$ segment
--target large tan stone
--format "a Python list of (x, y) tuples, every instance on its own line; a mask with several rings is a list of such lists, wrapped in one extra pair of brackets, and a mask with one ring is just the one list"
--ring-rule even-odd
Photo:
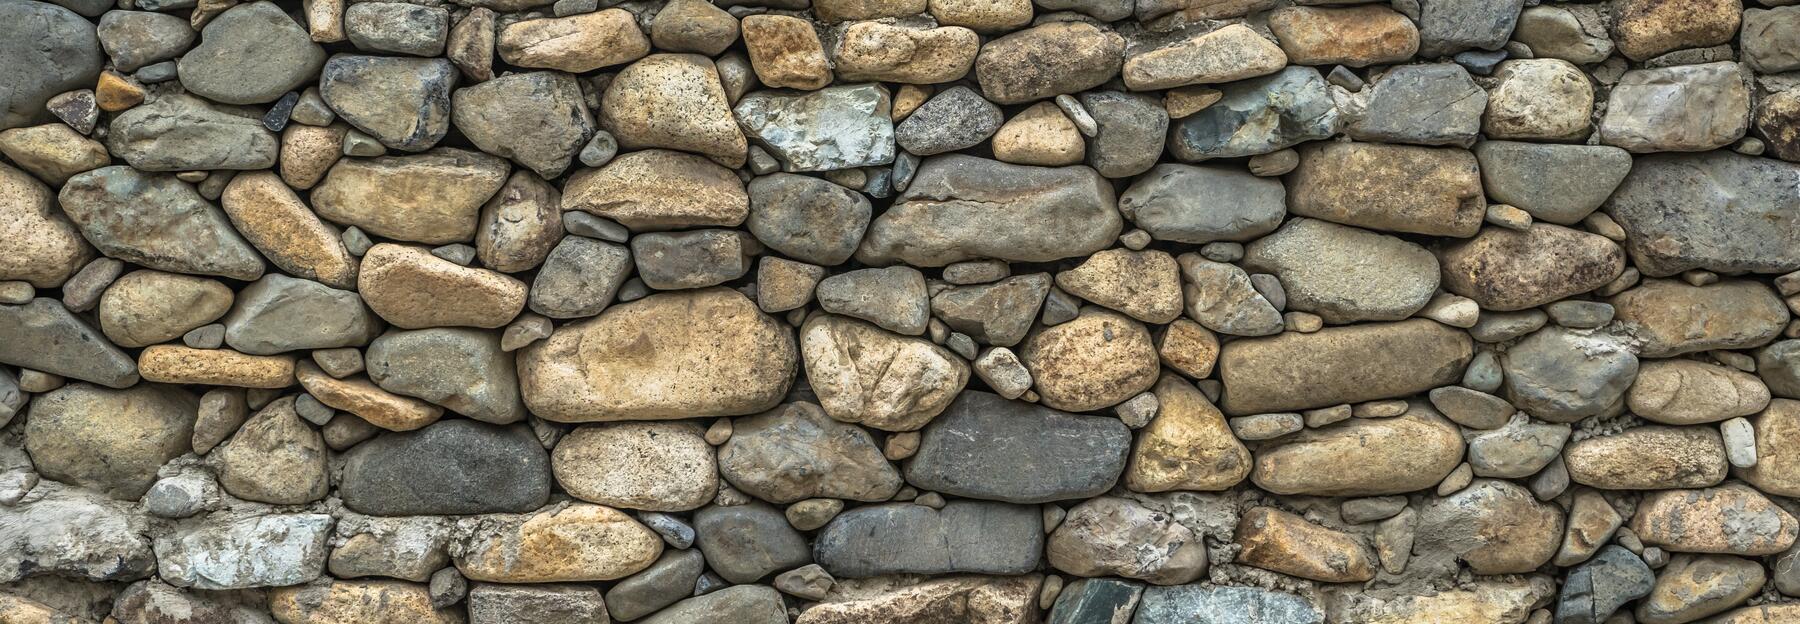
[(1243, 481), (1252, 470), (1251, 454), (1232, 432), (1222, 413), (1192, 384), (1174, 375), (1164, 375), (1154, 387), (1160, 408), (1155, 417), (1140, 432), (1130, 454), (1123, 478), (1126, 489), (1141, 492), (1160, 492), (1176, 490), (1217, 491), (1228, 489)]
[(1524, 232), (1500, 227), (1485, 227), (1473, 238), (1446, 246), (1439, 251), (1445, 290), (1471, 298), (1486, 310), (1511, 311), (1531, 308), (1594, 290), (1616, 279), (1625, 267), (1625, 253), (1616, 243), (1602, 236), (1547, 223), (1534, 223)]
[[(969, 73), (979, 49), (979, 37), (973, 30), (957, 26), (922, 28), (868, 21), (849, 24), (839, 33), (830, 50), (837, 76), (842, 81), (878, 81), (908, 84), (934, 84), (954, 81)], [(815, 5), (816, 10), (824, 10), (820, 5)]]
[(716, 492), (719, 480), (713, 448), (704, 440), (700, 426), (690, 422), (629, 422), (583, 426), (563, 437), (554, 448), (551, 465), (557, 481), (570, 495), (589, 502), (632, 509), (664, 512), (693, 510), (709, 502)]
[(135, 500), (142, 496), (156, 479), (159, 466), (189, 450), (198, 404), (194, 398), (177, 387), (143, 382), (121, 391), (80, 383), (73, 383), (34, 398), (23, 428), (24, 447), (36, 469), (45, 478), (88, 489), (122, 500)]
[(639, 28), (632, 13), (617, 7), (593, 12), (553, 18), (531, 19), (514, 22), (500, 29), (495, 40), (496, 51), (507, 63), (522, 67), (554, 69), (572, 73), (583, 73), (640, 59), (651, 51), (650, 41)]
[(1311, 523), (1301, 516), (1270, 507), (1257, 507), (1245, 512), (1237, 526), (1234, 541), (1242, 547), (1235, 561), (1242, 564), (1327, 583), (1362, 582), (1375, 577), (1374, 556), (1363, 542), (1345, 533)]
[(1118, 75), (1123, 63), (1125, 41), (1119, 34), (1081, 21), (1057, 21), (1042, 24), (994, 39), (982, 47), (976, 59), (975, 70), (983, 95), (996, 104), (1017, 104), (1087, 90), (1100, 85)]
[(1122, 66), (1123, 80), (1128, 88), (1141, 91), (1165, 89), (1194, 84), (1209, 84), (1230, 82), (1272, 73), (1285, 67), (1288, 59), (1281, 48), (1244, 24), (1231, 24), (1213, 31), (1187, 38), (1169, 45), (1131, 55)]
[(312, 126), (291, 122), (283, 132), (280, 149), (279, 174), (283, 181), (297, 189), (311, 189), (326, 176), (329, 171), (342, 157), (343, 143), (349, 129), (347, 124), (341, 122), (326, 126)]
[(1696, 488), (1716, 485), (1724, 479), (1728, 469), (1723, 442), (1717, 429), (1703, 426), (1681, 427), (1651, 425), (1631, 429), (1613, 435), (1589, 438), (1571, 443), (1564, 449), (1564, 460), (1572, 481), (1601, 489), (1618, 490)]
[(635, 232), (655, 231), (705, 226), (735, 227), (744, 222), (749, 212), (749, 199), (743, 181), (732, 171), (699, 156), (669, 150), (651, 149), (622, 154), (600, 169), (584, 169), (571, 175), (563, 190), (562, 207), (565, 211), (578, 210), (614, 220)]
[(1400, 62), (1411, 58), (1419, 48), (1419, 31), (1412, 21), (1400, 13), (1382, 5), (1365, 5), (1345, 8), (1321, 7), (1284, 7), (1268, 13), (1268, 25), (1286, 54), (1288, 63), (1304, 65), (1329, 65), (1338, 64), (1354, 67)]
[(1637, 376), (1626, 395), (1627, 405), (1632, 413), (1649, 420), (1670, 425), (1704, 424), (1757, 413), (1770, 404), (1770, 390), (1757, 376), (1727, 367), (1687, 359), (1642, 360)]
[(1288, 210), (1296, 215), (1313, 217), (1361, 227), (1438, 236), (1472, 237), (1482, 224), (1487, 209), (1476, 158), (1468, 150), (1370, 143), (1316, 142), (1300, 147), (1300, 165), (1287, 176)]
[(1413, 402), (1402, 416), (1374, 419), (1354, 418), (1265, 443), (1256, 454), (1251, 479), (1259, 488), (1281, 495), (1368, 496), (1406, 493), (1436, 486), (1461, 463), (1465, 444), (1457, 427), (1424, 402)]
[(1780, 496), (1800, 496), (1800, 401), (1782, 398), (1771, 401), (1765, 410), (1750, 419), (1755, 436), (1757, 462), (1754, 467), (1736, 470), (1737, 475), (1761, 491)]
[(1615, 318), (1643, 341), (1641, 356), (1648, 358), (1659, 358), (1717, 349), (1738, 349), (1762, 346), (1775, 339), (1788, 322), (1791, 314), (1775, 291), (1758, 281), (1731, 279), (1704, 286), (1692, 286), (1677, 280), (1649, 280), (1608, 300), (1615, 307)]
[(269, 389), (279, 389), (294, 385), (294, 358), (290, 356), (267, 356), (249, 355), (228, 349), (195, 349), (179, 345), (161, 344), (148, 347), (141, 352), (138, 359), (139, 374), (147, 381), (176, 384), (196, 384)]
[(635, 149), (660, 147), (700, 153), (727, 167), (740, 167), (745, 162), (748, 142), (733, 116), (717, 69), (711, 60), (703, 56), (687, 54), (653, 54), (634, 63), (618, 73), (605, 90), (600, 111), (600, 122), (615, 135), (621, 149)]
[(1774, 603), (1755, 606), (1745, 607), (1726, 613), (1706, 622), (1708, 624), (1781, 624), (1800, 620), (1800, 603)]
[(1620, 53), (1635, 61), (1641, 61), (1671, 51), (1687, 48), (1704, 47), (1729, 42), (1739, 29), (1742, 7), (1741, 0), (1616, 0), (1610, 4), (1614, 19), (1610, 33)]
[(1095, 253), (1077, 266), (1056, 275), (1056, 284), (1066, 292), (1087, 301), (1122, 312), (1145, 323), (1164, 324), (1174, 321), (1184, 309), (1179, 266), (1174, 257), (1165, 252), (1156, 250), (1133, 251), (1126, 249), (1109, 249)]
[(1144, 580), (1159, 585), (1174, 585), (1192, 582), (1206, 572), (1208, 565), (1206, 547), (1201, 534), (1176, 520), (1173, 515), (1157, 511), (1125, 498), (1102, 496), (1076, 504), (1045, 541), (1046, 558), (1051, 566), (1065, 573), (1084, 578), (1115, 576)]
[(1081, 412), (1111, 407), (1149, 389), (1155, 382), (1159, 369), (1159, 359), (1149, 333), (1139, 321), (1107, 309), (1091, 306), (1082, 309), (1074, 320), (1039, 330), (1028, 337), (1019, 352), (1019, 358), (1030, 372), (1042, 404), (1064, 411)]
[(930, 580), (915, 584), (895, 583), (895, 579), (873, 579), (862, 582), (839, 582), (824, 602), (802, 612), (794, 624), (923, 624), (937, 622), (964, 624), (1031, 624), (1040, 618), (1036, 603), (1045, 577), (1033, 574), (1013, 577), (961, 576)]
[(832, 75), (822, 44), (810, 21), (798, 17), (768, 14), (746, 16), (741, 23), (742, 36), (753, 69), (763, 84), (772, 88), (819, 89), (831, 83)]
[(1220, 377), (1224, 386), (1223, 409), (1227, 414), (1236, 415), (1298, 410), (1406, 396), (1457, 382), (1473, 355), (1473, 344), (1467, 333), (1429, 320), (1414, 319), (1390, 323), (1372, 323), (1329, 328), (1313, 333), (1291, 332), (1264, 338), (1241, 339), (1224, 344), (1219, 359)]
[(521, 351), (519, 358), (521, 389), (526, 404), (538, 417), (561, 422), (672, 419), (753, 414), (778, 405), (796, 372), (796, 346), (789, 328), (759, 311), (751, 300), (728, 288), (710, 288), (657, 294), (609, 308), (596, 318), (560, 327), (551, 337)]
[(1641, 601), (1635, 610), (1638, 621), (1644, 624), (1683, 624), (1730, 609), (1762, 591), (1767, 575), (1761, 564), (1753, 560), (1725, 555), (1683, 555), (1675, 555), (1660, 572), (1652, 592)]
[(227, 184), (220, 199), (222, 207), (234, 226), (254, 247), (279, 268), (294, 276), (315, 280), (338, 289), (354, 289), (358, 263), (348, 252), (337, 229), (323, 223), (277, 175), (268, 171), (240, 173)]
[(1648, 494), (1641, 501), (1629, 527), (1647, 545), (1658, 546), (1668, 551), (1759, 556), (1782, 552), (1793, 544), (1800, 529), (1794, 517), (1753, 488), (1735, 483), (1715, 488), (1691, 490), (1670, 490)]
[(369, 622), (404, 622), (412, 624), (462, 624), (466, 621), (460, 608), (433, 609), (431, 592), (425, 585), (392, 580), (346, 581), (329, 580), (318, 584), (289, 586), (272, 590), (269, 595), (269, 610), (281, 624), (347, 624)]
[(231, 438), (213, 452), (212, 457), (218, 461), (220, 485), (231, 495), (248, 500), (285, 505), (303, 504), (324, 498), (330, 490), (325, 444), (320, 433), (298, 415), (293, 397), (283, 397), (270, 404), (248, 419)]
[(510, 167), (506, 160), (486, 154), (450, 148), (440, 148), (417, 155), (343, 159), (336, 163), (310, 195), (313, 207), (319, 216), (339, 224), (352, 225), (379, 236), (427, 244), (462, 242), (473, 239), (481, 206), (503, 185)]
[(207, 278), (143, 269), (126, 274), (111, 284), (101, 296), (97, 313), (101, 330), (115, 344), (122, 347), (141, 347), (173, 340), (193, 329), (217, 320), (229, 311), (235, 298), (232, 290), (223, 283)]
[(14, 163), (52, 185), (61, 185), (75, 174), (105, 166), (110, 163), (110, 156), (104, 144), (82, 135), (65, 123), (53, 123), (40, 126), (8, 129), (0, 132), (0, 154), (4, 154)]
[(619, 510), (600, 505), (572, 504), (526, 515), (485, 517), (483, 526), (467, 539), (455, 560), (458, 570), (471, 580), (492, 582), (525, 583), (599, 581), (618, 579), (635, 573), (647, 567), (659, 557), (663, 549), (663, 541), (656, 533)]
[(1457, 588), (1391, 595), (1386, 592), (1368, 592), (1360, 585), (1348, 585), (1329, 588), (1327, 612), (1334, 622), (1356, 622), (1360, 624), (1409, 624), (1482, 623), (1525, 623), (1538, 606), (1551, 600), (1557, 593), (1556, 582), (1546, 575), (1533, 575), (1525, 577), (1483, 579), (1461, 584)]
[(924, 339), (899, 335), (863, 321), (838, 315), (818, 314), (808, 319), (800, 329), (800, 349), (805, 362), (807, 379), (825, 412), (835, 419), (890, 431), (910, 431), (918, 429), (942, 412), (965, 386), (971, 371), (966, 361), (948, 349)]
[(1428, 498), (1418, 509), (1419, 515), (1409, 572), (1439, 569), (1455, 574), (1458, 559), (1476, 574), (1488, 575), (1529, 573), (1549, 562), (1558, 550), (1563, 530), (1564, 519), (1561, 509), (1554, 504), (1539, 501), (1524, 486), (1505, 480), (1477, 479), (1472, 484), (1449, 496)]
[(49, 188), (23, 171), (0, 162), (0, 231), (7, 232), (0, 240), (0, 280), (23, 280), (39, 288), (57, 288), (95, 256), (95, 252), (72, 222), (55, 208), (54, 196)]
[(527, 285), (518, 279), (490, 270), (463, 266), (435, 256), (423, 248), (384, 243), (372, 247), (365, 255), (358, 281), (358, 289), (368, 306), (390, 324), (403, 329), (464, 326), (497, 329), (514, 319), (526, 304)]
[(325, 373), (310, 361), (302, 360), (296, 364), (296, 377), (305, 390), (320, 402), (330, 407), (348, 412), (376, 427), (394, 431), (408, 431), (421, 428), (438, 420), (445, 413), (442, 408), (420, 400), (393, 394), (381, 389), (364, 377), (358, 376), (340, 380)]

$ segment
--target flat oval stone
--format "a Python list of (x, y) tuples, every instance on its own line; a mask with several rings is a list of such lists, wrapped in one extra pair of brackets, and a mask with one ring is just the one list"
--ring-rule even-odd
[(1109, 182), (1092, 169), (1081, 165), (1051, 168), (1014, 165), (962, 154), (948, 154), (925, 159), (911, 183), (891, 208), (874, 219), (855, 257), (868, 264), (886, 265), (898, 262), (921, 267), (937, 267), (968, 259), (985, 258), (1024, 262), (1043, 262), (1091, 254), (1112, 244), (1124, 226)]
[(1298, 410), (1406, 396), (1458, 382), (1473, 355), (1473, 342), (1465, 332), (1428, 320), (1415, 319), (1390, 323), (1372, 323), (1329, 328), (1313, 333), (1290, 332), (1271, 337), (1234, 340), (1224, 345), (1218, 360), (1224, 389), (1223, 410), (1230, 416)]
[(1472, 237), (1480, 227), (1487, 209), (1475, 156), (1466, 150), (1371, 143), (1320, 142), (1300, 147), (1300, 164), (1288, 177), (1289, 211), (1296, 215), (1318, 218), (1361, 227), (1436, 236)]
[(1647, 494), (1641, 502), (1629, 526), (1646, 545), (1658, 546), (1673, 552), (1717, 553), (1751, 556), (1770, 555), (1786, 550), (1795, 542), (1800, 526), (1794, 517), (1753, 488), (1739, 484), (1730, 484), (1722, 487), (1703, 489), (1671, 490)]
[(705, 226), (734, 227), (744, 222), (750, 208), (750, 199), (741, 180), (730, 170), (699, 156), (670, 150), (649, 149), (622, 154), (599, 169), (583, 169), (571, 175), (563, 187), (562, 210), (577, 210), (614, 220), (634, 232), (660, 231)]
[(1474, 299), (1484, 310), (1511, 311), (1527, 309), (1594, 290), (1616, 279), (1625, 267), (1625, 255), (1622, 249), (1605, 237), (1546, 223), (1534, 223), (1524, 232), (1495, 226), (1483, 228), (1474, 238), (1457, 242), (1442, 249), (1439, 254), (1443, 267), (1445, 290)]
[(982, 501), (953, 501), (939, 509), (908, 503), (892, 503), (858, 507), (836, 516), (818, 535), (813, 547), (815, 560), (835, 577), (860, 578), (889, 574), (935, 574), (964, 573), (1010, 575), (1031, 572), (1038, 567), (1045, 540), (1041, 513), (1034, 507)]
[(1704, 424), (1757, 413), (1770, 404), (1770, 389), (1755, 375), (1727, 367), (1712, 365), (1694, 360), (1670, 359), (1643, 361), (1626, 397), (1631, 412), (1648, 420), (1671, 425)]
[(103, 335), (54, 299), (36, 298), (22, 305), (0, 305), (0, 362), (115, 388), (127, 388), (138, 382), (139, 377), (134, 359), (106, 340)]
[(439, 422), (416, 431), (384, 434), (347, 451), (339, 493), (347, 507), (362, 513), (379, 516), (444, 515), (527, 512), (542, 506), (549, 496), (552, 481), (548, 454), (529, 429), (520, 424), (505, 428), (470, 420), (456, 419)]
[(1786, 273), (1800, 268), (1800, 196), (1792, 191), (1800, 182), (1800, 165), (1719, 150), (1693, 154), (1654, 154), (1635, 159), (1633, 167), (1603, 208), (1624, 230), (1634, 264), (1647, 276), (1662, 277), (1697, 268), (1724, 273)]
[(595, 318), (563, 326), (549, 338), (519, 352), (520, 387), (527, 406), (539, 417), (560, 422), (671, 419), (750, 414), (772, 409), (781, 401), (797, 371), (797, 351), (791, 330), (758, 310), (753, 302), (729, 288), (710, 288), (657, 294), (609, 308)]
[(1116, 483), (1124, 467), (1131, 437), (1128, 429), (1115, 418), (1069, 414), (1041, 406), (1006, 400), (994, 394), (970, 390), (964, 392), (923, 431), (918, 451), (903, 469), (908, 483), (925, 490), (964, 497), (1020, 503), (1035, 503), (1091, 497), (1107, 491)]
[(504, 185), (509, 168), (507, 161), (487, 154), (444, 147), (419, 155), (342, 159), (330, 168), (323, 182), (312, 191), (310, 199), (319, 216), (340, 224), (355, 226), (375, 235), (407, 241), (429, 244), (464, 242), (475, 238), (480, 208)]
[(1369, 320), (1386, 321), (1407, 319), (1426, 305), (1437, 290), (1439, 275), (1438, 260), (1422, 247), (1399, 238), (1321, 220), (1294, 218), (1280, 229), (1247, 245), (1243, 264), (1248, 271), (1273, 274), (1280, 280), (1289, 310), (1312, 312), (1333, 325)]
[(456, 558), (456, 568), (470, 580), (509, 583), (538, 583), (612, 580), (628, 576), (647, 567), (661, 555), (664, 545), (656, 533), (619, 510), (600, 505), (572, 504), (527, 515), (495, 518), (468, 538), (464, 553)]
[(1415, 402), (1401, 416), (1377, 419), (1354, 418), (1265, 443), (1255, 456), (1255, 466), (1250, 478), (1259, 487), (1279, 495), (1370, 496), (1406, 493), (1435, 486), (1462, 462), (1464, 444), (1458, 428), (1425, 403)]
[(189, 331), (218, 319), (231, 308), (235, 295), (224, 283), (209, 279), (150, 270), (138, 270), (121, 276), (102, 294), (97, 312), (100, 328), (113, 343), (125, 347), (141, 347), (174, 340)]
[(394, 621), (421, 624), (461, 624), (465, 621), (460, 609), (437, 609), (432, 606), (432, 597), (425, 585), (393, 580), (332, 580), (327, 583), (276, 588), (270, 592), (269, 609), (280, 620), (309, 623)]
[(552, 467), (558, 483), (575, 498), (605, 505), (657, 512), (687, 511), (704, 505), (714, 497), (720, 481), (713, 450), (704, 440), (700, 427), (690, 422), (629, 422), (582, 426), (564, 436), (553, 449)]
[(525, 306), (528, 286), (520, 280), (491, 270), (463, 266), (438, 257), (421, 247), (380, 243), (365, 253), (358, 280), (358, 289), (367, 306), (392, 325), (404, 329), (418, 329), (436, 327), (474, 327), (491, 329), (503, 326), (513, 320)]
[(1791, 314), (1775, 292), (1762, 283), (1750, 280), (1732, 279), (1704, 286), (1692, 286), (1676, 280), (1648, 280), (1607, 300), (1615, 307), (1615, 319), (1634, 331), (1643, 342), (1642, 355), (1649, 358), (1666, 357), (1717, 349), (1736, 349), (1762, 346), (1775, 339), (1789, 320)]
[(1645, 490), (1710, 487), (1724, 480), (1728, 469), (1723, 442), (1717, 429), (1703, 426), (1677, 427), (1651, 425), (1634, 428), (1613, 435), (1590, 438), (1570, 443), (1564, 452), (1564, 460), (1572, 481), (1600, 489), (1621, 490)]

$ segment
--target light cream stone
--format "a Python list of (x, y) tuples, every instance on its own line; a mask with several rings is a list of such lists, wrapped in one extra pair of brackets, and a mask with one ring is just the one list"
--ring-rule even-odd
[[(842, 81), (877, 81), (910, 84), (935, 84), (955, 81), (969, 73), (979, 50), (979, 36), (972, 30), (957, 26), (943, 26), (928, 29), (869, 21), (850, 24), (840, 32), (830, 50), (838, 79)], [(902, 118), (900, 101), (896, 98), (895, 120)], [(822, 5), (815, 4), (815, 10), (823, 11)]]
[(1147, 330), (1138, 321), (1104, 308), (1090, 306), (1082, 309), (1076, 318), (1068, 322), (1038, 330), (1028, 337), (1019, 351), (1020, 360), (1031, 373), (1035, 388), (1044, 405), (1064, 411), (1081, 412), (1111, 407), (1149, 389), (1155, 382), (1159, 369), (1157, 353)]
[(667, 148), (700, 153), (725, 166), (735, 168), (743, 165), (747, 156), (748, 142), (733, 115), (716, 67), (709, 58), (688, 54), (655, 54), (639, 60), (618, 73), (605, 91), (600, 109), (600, 121), (615, 137), (622, 149)]
[(650, 41), (639, 28), (632, 13), (619, 8), (610, 8), (594, 12), (554, 18), (529, 19), (512, 23), (500, 29), (496, 39), (496, 49), (500, 57), (508, 63), (522, 67), (554, 69), (572, 73), (583, 73), (640, 59), (651, 51)]
[(368, 306), (390, 324), (405, 329), (464, 326), (486, 328), (497, 328), (506, 325), (524, 308), (528, 286), (520, 280), (494, 271), (463, 266), (438, 257), (423, 248), (383, 243), (370, 249), (364, 256), (357, 287)]
[(718, 488), (719, 482), (713, 448), (704, 438), (698, 425), (691, 422), (647, 422), (643, 423), (612, 423), (582, 426), (564, 436), (557, 444), (552, 455), (552, 468), (558, 483), (572, 496), (593, 503), (639, 510), (666, 512), (693, 510), (711, 501)]
[(268, 171), (239, 173), (226, 185), (220, 199), (222, 207), (236, 229), (260, 252), (283, 271), (295, 276), (315, 280), (338, 289), (350, 289), (355, 287), (358, 263), (348, 252), (337, 229), (323, 223), (277, 175)]
[(103, 144), (82, 135), (62, 122), (0, 131), (0, 152), (14, 163), (52, 185), (60, 185), (76, 174), (105, 166), (110, 163), (110, 156)]
[(806, 366), (807, 379), (825, 412), (835, 419), (889, 431), (910, 431), (919, 429), (944, 410), (966, 385), (971, 369), (965, 361), (950, 350), (920, 338), (902, 336), (854, 318), (819, 313), (806, 320), (800, 330), (800, 347)]
[(1157, 414), (1139, 433), (1130, 453), (1123, 477), (1126, 489), (1140, 492), (1161, 492), (1178, 490), (1217, 491), (1228, 489), (1243, 481), (1252, 469), (1251, 454), (1233, 434), (1223, 414), (1191, 383), (1172, 375), (1164, 375), (1154, 387), (1159, 406)]
[(1001, 126), (990, 141), (996, 160), (1015, 164), (1045, 166), (1060, 166), (1080, 163), (1085, 154), (1085, 143), (1075, 124), (1052, 102), (1041, 102), (1021, 112)]
[(225, 284), (206, 278), (144, 269), (125, 274), (113, 282), (100, 297), (97, 315), (102, 332), (116, 345), (124, 347), (141, 347), (174, 340), (191, 330), (215, 321), (227, 313), (233, 304), (235, 295)]
[(327, 406), (350, 413), (374, 426), (393, 431), (408, 431), (421, 428), (438, 420), (445, 413), (442, 408), (420, 400), (393, 394), (381, 389), (364, 377), (358, 376), (340, 380), (325, 373), (309, 360), (302, 360), (296, 363), (295, 373), (298, 381), (310, 395)]
[(1626, 396), (1627, 404), (1633, 414), (1660, 423), (1674, 425), (1704, 424), (1757, 413), (1770, 404), (1770, 390), (1757, 376), (1731, 368), (1683, 359), (1641, 361), (1637, 375)]
[(0, 240), (0, 280), (19, 280), (28, 282), (38, 288), (55, 288), (61, 286), (96, 254), (72, 222), (55, 208), (54, 196), (48, 187), (23, 171), (0, 162), (0, 231), (7, 232)]
[(1572, 63), (1558, 59), (1519, 59), (1502, 62), (1494, 74), (1498, 82), (1488, 93), (1488, 104), (1482, 117), (1482, 131), (1491, 139), (1574, 140), (1584, 138), (1589, 132), (1591, 115), (1595, 99), (1594, 90), (1587, 75)]
[(749, 199), (743, 181), (732, 171), (699, 156), (670, 150), (650, 149), (620, 155), (602, 168), (581, 170), (571, 175), (563, 190), (562, 210), (578, 210), (614, 220), (634, 232), (656, 231), (704, 226), (736, 227), (745, 221), (749, 212)]
[(742, 35), (753, 69), (763, 84), (774, 88), (819, 89), (831, 83), (832, 75), (822, 44), (809, 21), (791, 16), (769, 14), (747, 16), (741, 22)]
[(647, 567), (659, 557), (663, 549), (663, 541), (656, 533), (619, 510), (600, 505), (572, 504), (525, 515), (501, 515), (484, 517), (482, 526), (471, 535), (455, 558), (457, 569), (470, 580), (492, 582), (525, 583), (605, 581), (626, 577)]
[(1282, 48), (1243, 24), (1232, 24), (1211, 32), (1188, 38), (1171, 45), (1132, 55), (1125, 60), (1123, 67), (1123, 79), (1128, 88), (1139, 91), (1165, 89), (1187, 85), (1230, 82), (1273, 73), (1282, 69), (1288, 60)]

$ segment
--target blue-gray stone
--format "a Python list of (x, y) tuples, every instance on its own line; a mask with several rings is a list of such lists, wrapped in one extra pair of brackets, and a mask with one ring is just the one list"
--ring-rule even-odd
[(1628, 602), (1649, 595), (1655, 583), (1655, 576), (1642, 559), (1630, 551), (1615, 545), (1608, 545), (1600, 550), (1596, 555), (1570, 572), (1564, 582), (1558, 599), (1555, 623), (1560, 624), (1600, 624)]
[(1130, 430), (1117, 418), (1070, 414), (1027, 402), (1010, 401), (989, 392), (965, 391), (924, 429), (918, 451), (904, 468), (907, 481), (920, 489), (971, 498), (1029, 504), (1094, 497), (1112, 489), (1123, 469), (1131, 442)]
[(453, 515), (532, 512), (545, 504), (551, 490), (551, 477), (548, 454), (529, 428), (521, 424), (503, 427), (466, 419), (448, 419), (414, 431), (382, 434), (347, 451), (339, 493), (346, 507), (361, 513), (378, 516)]
[(22, 305), (0, 305), (0, 363), (8, 364), (121, 389), (131, 386), (139, 381), (135, 360), (110, 342), (97, 330), (68, 310), (56, 299), (38, 298)]
[(26, 0), (0, 0), (0, 130), (49, 122), (54, 119), (45, 106), (51, 97), (67, 91), (93, 87), (106, 59), (93, 25), (75, 12), (56, 5)]
[(1290, 66), (1278, 73), (1222, 85), (1223, 96), (1217, 103), (1174, 124), (1170, 149), (1180, 160), (1191, 161), (1250, 156), (1274, 152), (1307, 141), (1327, 138), (1338, 132), (1339, 114), (1323, 76), (1312, 67)]
[(1065, 587), (1059, 595), (1049, 613), (1047, 624), (1127, 624), (1131, 619), (1144, 591), (1144, 583), (1108, 578), (1079, 579)]
[(781, 511), (761, 502), (728, 507), (708, 506), (695, 513), (693, 523), (696, 534), (695, 546), (701, 550), (709, 567), (727, 580), (735, 584), (754, 583), (772, 574), (803, 566), (812, 562), (812, 555), (804, 537), (790, 525)]
[(814, 546), (814, 559), (837, 578), (858, 578), (892, 574), (931, 574), (964, 573), (1011, 575), (1028, 573), (1037, 568), (1044, 545), (1042, 514), (1037, 507), (978, 501), (955, 500), (940, 509), (909, 503), (892, 503), (859, 507), (838, 515), (819, 534)]
[(733, 110), (749, 138), (766, 147), (782, 164), (783, 170), (791, 172), (824, 171), (889, 164), (895, 157), (895, 130), (890, 114), (890, 96), (880, 83), (830, 87), (810, 92), (760, 91), (744, 96)]
[(1248, 587), (1183, 585), (1179, 586), (1152, 586), (1145, 590), (1132, 624), (1324, 624), (1324, 618), (1320, 611), (1300, 596), (1280, 592)]

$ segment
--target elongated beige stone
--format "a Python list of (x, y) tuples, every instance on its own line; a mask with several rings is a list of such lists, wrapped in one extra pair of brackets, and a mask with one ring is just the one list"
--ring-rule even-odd
[(1405, 493), (1434, 487), (1462, 462), (1464, 443), (1457, 427), (1423, 402), (1415, 402), (1401, 416), (1377, 419), (1355, 418), (1317, 429), (1311, 429), (1264, 445), (1256, 455), (1252, 481), (1260, 488), (1282, 495), (1369, 496)]
[(295, 359), (290, 356), (263, 356), (249, 355), (227, 349), (196, 349), (175, 345), (154, 345), (143, 350), (138, 357), (138, 373), (147, 381), (177, 384), (197, 384), (254, 388), (277, 389), (293, 385), (295, 381)]
[(490, 516), (489, 523), (468, 539), (460, 556), (456, 557), (457, 568), (469, 579), (489, 582), (530, 583), (613, 580), (630, 575), (652, 564), (663, 551), (663, 543), (656, 533), (619, 510), (599, 505), (576, 504), (522, 516)]
[(505, 325), (518, 315), (525, 305), (528, 286), (518, 279), (490, 270), (462, 266), (435, 256), (423, 248), (384, 243), (372, 248), (365, 254), (357, 287), (368, 306), (392, 325), (405, 329), (454, 326), (497, 328)]
[(302, 360), (296, 365), (296, 375), (299, 382), (315, 399), (328, 406), (349, 412), (375, 426), (394, 431), (407, 431), (421, 428), (438, 420), (444, 413), (443, 408), (415, 399), (393, 394), (379, 388), (365, 378), (359, 376), (339, 380), (325, 373), (310, 361)]
[(1414, 319), (1390, 323), (1372, 323), (1329, 328), (1313, 333), (1290, 332), (1275, 336), (1231, 341), (1222, 348), (1218, 364), (1224, 387), (1223, 409), (1229, 415), (1290, 411), (1406, 396), (1457, 382), (1473, 355), (1473, 343), (1466, 333), (1430, 320)]
[(312, 279), (339, 289), (354, 289), (358, 263), (345, 248), (339, 230), (322, 222), (276, 174), (267, 171), (239, 174), (226, 186), (221, 197), (222, 206), (233, 225), (260, 252), (283, 271), (298, 277)]

